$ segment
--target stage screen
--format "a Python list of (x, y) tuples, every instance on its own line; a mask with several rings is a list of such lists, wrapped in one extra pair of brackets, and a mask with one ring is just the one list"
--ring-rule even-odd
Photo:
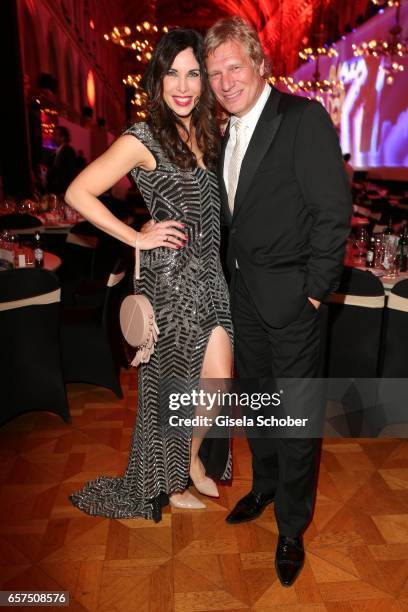
[[(324, 103), (339, 133), (343, 153), (350, 153), (352, 157), (351, 162), (355, 169), (401, 169), (402, 172), (379, 172), (377, 176), (401, 178), (406, 178), (408, 174), (408, 62), (402, 60), (405, 70), (397, 75), (391, 85), (386, 83), (386, 76), (382, 68), (387, 63), (385, 58), (374, 58), (354, 57), (352, 45), (375, 39), (389, 39), (389, 29), (395, 24), (395, 8), (387, 8), (336, 44), (338, 57), (320, 59), (321, 79), (341, 79), (344, 84), (344, 90), (327, 96)], [(308, 80), (312, 78), (315, 67), (315, 62), (302, 65), (293, 76), (297, 80)], [(401, 8), (402, 37), (407, 38), (408, 14), (408, 3), (404, 3)]]

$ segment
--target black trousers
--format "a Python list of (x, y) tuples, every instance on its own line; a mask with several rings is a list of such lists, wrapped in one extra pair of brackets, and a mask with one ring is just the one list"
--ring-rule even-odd
[[(231, 303), (235, 337), (235, 363), (239, 378), (315, 378), (321, 376), (323, 356), (325, 320), (327, 316), (326, 308), (323, 304), (318, 310), (308, 301), (297, 320), (282, 328), (271, 328), (259, 316), (239, 270), (236, 270), (231, 283)], [(321, 438), (275, 438), (249, 437), (248, 441), (252, 452), (253, 482), (253, 490), (267, 494), (275, 494), (275, 513), (280, 535), (296, 537), (302, 534), (312, 517), (315, 497), (321, 446)]]

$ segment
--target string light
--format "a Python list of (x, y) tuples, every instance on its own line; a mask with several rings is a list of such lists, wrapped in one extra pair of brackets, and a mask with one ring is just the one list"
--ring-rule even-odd
[(324, 0), (321, 0), (319, 8), (319, 26), (316, 32), (312, 33), (312, 38), (316, 44), (314, 46), (310, 45), (306, 47), (298, 53), (300, 58), (306, 61), (316, 61), (317, 65), (316, 69), (318, 73), (318, 62), (321, 57), (329, 57), (327, 58), (337, 57), (338, 55), (335, 45), (331, 46), (327, 44), (324, 44), (323, 39), (325, 28), (324, 9), (325, 11)]
[(383, 6), (387, 5), (389, 7), (395, 7), (400, 4), (400, 0), (371, 0), (374, 5), (377, 6)]
[(403, 58), (408, 55), (408, 46), (403, 42), (397, 42), (393, 45), (393, 41), (376, 40), (372, 40), (369, 42), (364, 42), (359, 45), (352, 44), (353, 51), (355, 56), (367, 56), (380, 57), (382, 56), (387, 57), (394, 55)]
[(41, 115), (41, 123), (42, 133), (47, 136), (53, 135), (54, 130), (57, 125), (55, 120), (58, 114), (58, 112), (54, 109), (49, 108), (45, 107), (40, 109)]
[(315, 46), (310, 45), (306, 47), (298, 53), (299, 57), (304, 60), (310, 62), (315, 62), (315, 69), (311, 79), (295, 81), (292, 77), (282, 77), (281, 81), (292, 93), (301, 92), (305, 93), (310, 98), (314, 98), (323, 104), (323, 95), (327, 94), (331, 94), (345, 88), (343, 84), (340, 80), (332, 79), (322, 79), (319, 70), (319, 65), (321, 58), (331, 58), (338, 57), (338, 52), (334, 45), (332, 46), (323, 43), (323, 39), (325, 30), (324, 5), (324, 0), (321, 0), (319, 10), (319, 26), (316, 32), (312, 33), (312, 40), (316, 42)]
[(147, 101), (147, 95), (144, 91), (140, 90), (135, 93), (135, 95), (133, 99), (132, 98), (131, 104), (136, 106), (140, 109), (141, 107), (145, 108)]
[(373, 39), (368, 42), (363, 42), (358, 45), (354, 44), (352, 46), (354, 56), (359, 57), (365, 57), (384, 58), (386, 62), (381, 65), (381, 69), (385, 74), (387, 84), (392, 85), (396, 76), (404, 70), (404, 66), (400, 61), (408, 57), (408, 43), (401, 38), (402, 30), (400, 23), (400, 2), (397, 0), (390, 0), (387, 5), (396, 7), (396, 19), (395, 24), (389, 31), (390, 37), (386, 40), (379, 40)]
[(124, 78), (122, 80), (123, 83), (128, 86), (132, 86), (137, 89), (140, 85), (140, 82), (142, 78), (142, 74), (140, 73), (136, 73), (138, 74), (129, 74)]
[(163, 33), (167, 33), (169, 30), (168, 26), (164, 26), (160, 27), (145, 20), (142, 24), (137, 24), (133, 29), (127, 25), (121, 26), (115, 26), (109, 34), (104, 34), (104, 39), (136, 52), (136, 59), (142, 63), (147, 63), (151, 58), (154, 47), (157, 41)]
[(279, 83), (284, 85), (291, 93), (303, 92), (310, 95), (307, 97), (313, 97), (321, 102), (323, 101), (322, 94), (331, 94), (344, 89), (344, 85), (342, 81), (338, 80), (320, 79), (320, 74), (315, 72), (313, 80), (301, 80), (297, 81), (292, 77), (283, 76), (277, 77), (271, 77), (267, 80), (273, 85)]
[(134, 96), (131, 101), (131, 104), (136, 107), (136, 115), (139, 119), (143, 119), (147, 117), (147, 102), (148, 98), (146, 92), (140, 87), (140, 83), (142, 76), (140, 72), (136, 74), (128, 74), (127, 77), (122, 80), (125, 85), (128, 86), (133, 87), (135, 91)]
[[(339, 56), (336, 49), (327, 45), (320, 45), (315, 48), (309, 46), (299, 52), (299, 57), (310, 62), (315, 61), (315, 69), (312, 79), (295, 81), (293, 77), (282, 76), (278, 77), (270, 77), (269, 82), (273, 85), (278, 82), (285, 86), (291, 93), (303, 92), (309, 97), (323, 103), (323, 95), (328, 94), (330, 95), (345, 89), (342, 80), (330, 79), (321, 79), (319, 68), (319, 62), (322, 57), (332, 58)], [(320, 32), (317, 36), (321, 36)]]
[(331, 58), (332, 57), (338, 57), (338, 52), (334, 47), (330, 47), (326, 45), (315, 48), (309, 47), (304, 48), (303, 50), (299, 51), (299, 57), (304, 60), (309, 61), (313, 61), (322, 56)]
[(151, 59), (154, 48), (161, 36), (169, 31), (169, 26), (159, 26), (147, 20), (131, 28), (129, 25), (115, 26), (109, 34), (104, 34), (104, 40), (112, 42), (135, 53), (135, 58), (139, 66), (140, 72), (127, 75), (122, 81), (125, 86), (134, 88), (134, 92), (131, 104), (134, 108), (137, 119), (144, 119), (148, 116), (147, 107), (147, 95), (143, 90), (140, 85), (142, 77), (143, 65), (147, 64)]

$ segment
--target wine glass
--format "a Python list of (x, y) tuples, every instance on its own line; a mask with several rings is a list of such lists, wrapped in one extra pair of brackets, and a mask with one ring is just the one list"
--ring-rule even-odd
[(356, 233), (356, 238), (355, 236), (354, 244), (357, 250), (357, 258), (362, 261), (365, 257), (365, 255), (367, 250), (369, 235), (365, 228), (359, 228)]

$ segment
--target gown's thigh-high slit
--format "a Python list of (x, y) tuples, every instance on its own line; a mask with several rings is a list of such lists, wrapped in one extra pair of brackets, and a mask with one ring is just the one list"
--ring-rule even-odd
[[(167, 487), (168, 495), (183, 491), (191, 481), (189, 477), (192, 438), (194, 431), (194, 427), (184, 427), (182, 436), (170, 436), (170, 445), (178, 444), (178, 453), (172, 453), (175, 458), (175, 465), (170, 464), (170, 455), (166, 464), (172, 468), (167, 475)], [(231, 450), (225, 441), (208, 441), (207, 447), (201, 450), (200, 456), (209, 475), (221, 480), (225, 480), (231, 478)], [(225, 332), (230, 343), (232, 356), (233, 339), (231, 332), (221, 325), (215, 322), (205, 333), (199, 336), (196, 345), (196, 350), (192, 353), (190, 362), (189, 381), (182, 389), (188, 392), (199, 389), (202, 376), (204, 360), (214, 332), (217, 328), (222, 328)], [(193, 407), (189, 407), (184, 414), (189, 418), (194, 417), (196, 413)], [(214, 379), (220, 377), (214, 375)]]
[[(228, 380), (231, 379), (233, 362), (233, 342), (232, 335), (223, 325), (215, 325), (206, 336), (204, 351), (202, 355), (199, 386), (206, 392), (215, 393), (229, 390)], [(229, 437), (221, 441), (215, 431), (211, 436), (211, 429), (217, 426), (206, 426), (200, 425), (192, 429), (192, 438), (190, 448), (190, 459), (194, 437), (199, 438), (198, 453), (207, 474), (215, 479), (224, 480), (232, 477), (232, 458)], [(216, 331), (222, 330), (224, 337), (223, 342), (228, 343), (229, 356), (226, 357), (226, 362), (221, 364), (218, 357), (214, 363), (208, 364), (209, 351), (218, 351), (220, 341), (214, 337)], [(211, 410), (205, 403), (196, 409), (194, 416), (200, 416), (211, 417), (213, 424), (215, 419), (223, 408), (215, 403), (211, 406)], [(189, 483), (193, 484), (190, 477)]]

